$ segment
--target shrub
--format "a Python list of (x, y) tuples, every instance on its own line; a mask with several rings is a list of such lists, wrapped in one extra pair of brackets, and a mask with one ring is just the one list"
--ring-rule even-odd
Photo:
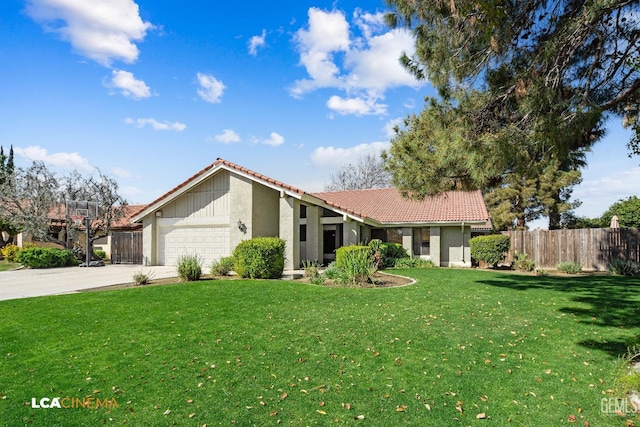
[(517, 271), (530, 272), (535, 271), (535, 261), (531, 257), (530, 259), (526, 253), (515, 252), (514, 257), (514, 262), (513, 266)]
[(341, 247), (336, 252), (336, 262), (339, 268), (344, 271), (344, 275), (348, 278), (348, 284), (354, 286), (361, 285), (368, 282), (373, 282), (372, 277), (376, 270), (374, 259), (370, 251), (368, 246), (361, 246), (351, 245), (353, 246)]
[(94, 252), (96, 256), (100, 258), (102, 260), (106, 260), (107, 258), (106, 252), (103, 250), (95, 250)]
[(77, 261), (76, 261), (72, 251), (53, 248), (31, 247), (27, 248), (23, 248), (17, 253), (16, 262), (31, 268), (52, 268), (77, 265)]
[(320, 266), (317, 261), (303, 260), (302, 265), (304, 272), (304, 276), (307, 278), (312, 279), (320, 276), (320, 271), (319, 273)]
[(233, 257), (229, 256), (230, 257), (223, 257), (218, 260), (214, 261), (211, 266), (210, 273), (215, 276), (227, 276), (234, 268), (234, 261)]
[(640, 276), (640, 264), (630, 260), (615, 259), (608, 265), (608, 269), (613, 275), (632, 276)]
[(565, 261), (566, 262), (561, 262), (556, 265), (556, 270), (567, 274), (575, 274), (579, 273), (582, 269), (582, 265), (581, 264), (577, 262)]
[(202, 274), (201, 259), (196, 255), (183, 255), (178, 258), (177, 267), (177, 271), (180, 278), (184, 281), (195, 281), (199, 280)]
[(381, 267), (386, 268), (393, 267), (398, 259), (408, 259), (409, 255), (406, 250), (403, 246), (397, 243), (392, 243), (386, 242), (381, 244)]
[(350, 252), (362, 252), (363, 256), (371, 257), (371, 252), (369, 246), (354, 245), (345, 246), (341, 247), (336, 250), (336, 262), (337, 266), (344, 269), (345, 267), (345, 260)]
[(16, 258), (21, 249), (18, 245), (10, 244), (5, 246), (1, 249), (2, 255), (6, 261), (11, 262), (16, 262)]
[(233, 254), (234, 262), (234, 269), (237, 274), (243, 278), (272, 279), (279, 279), (282, 275), (285, 260), (284, 256), (285, 248), (285, 240), (274, 237), (260, 237), (241, 242), (235, 249)]
[(339, 278), (343, 273), (343, 272), (338, 266), (336, 262), (335, 261), (330, 263), (327, 267), (324, 272), (325, 277), (329, 279), (334, 280), (339, 279)]
[(134, 283), (136, 286), (140, 286), (149, 284), (152, 278), (152, 274), (150, 273), (146, 274), (141, 271), (139, 272), (134, 274), (133, 277)]
[(400, 258), (395, 260), (394, 267), (397, 268), (433, 268), (437, 265), (431, 260), (428, 260), (419, 258)]
[(509, 236), (497, 234), (498, 235), (493, 235), (479, 236), (469, 239), (471, 255), (471, 257), (479, 261), (483, 261), (489, 264), (495, 268), (503, 260), (510, 247), (510, 238)]

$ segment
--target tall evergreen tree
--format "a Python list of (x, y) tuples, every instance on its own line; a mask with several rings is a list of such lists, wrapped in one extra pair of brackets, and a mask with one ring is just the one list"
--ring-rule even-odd
[[(531, 200), (526, 193), (537, 184), (534, 173), (544, 176), (562, 173), (567, 187), (556, 187), (552, 199), (540, 193), (532, 200), (538, 200), (555, 225), (570, 206), (568, 199), (580, 163), (572, 160), (584, 153), (603, 135), (602, 127), (609, 116), (624, 117), (633, 129), (640, 99), (640, 70), (638, 66), (640, 32), (634, 15), (637, 11), (637, 1), (613, 0), (605, 2), (525, 0), (516, 2), (461, 0), (387, 0), (395, 11), (386, 17), (391, 26), (405, 25), (413, 29), (416, 36), (416, 57), (401, 57), (402, 63), (419, 78), (429, 80), (438, 90), (439, 98), (430, 100), (425, 109), (429, 125), (437, 129), (428, 140), (421, 139), (426, 121), (409, 118), (406, 131), (399, 132), (386, 156), (396, 186), (413, 195), (436, 192), (451, 186), (479, 188), (496, 194), (507, 190), (521, 192), (515, 200)], [(436, 156), (438, 168), (418, 160), (426, 158), (432, 162)], [(416, 159), (409, 159), (408, 152), (416, 153)], [(513, 203), (510, 210), (518, 211)]]

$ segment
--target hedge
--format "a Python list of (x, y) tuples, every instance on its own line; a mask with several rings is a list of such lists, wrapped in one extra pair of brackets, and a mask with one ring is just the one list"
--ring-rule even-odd
[(346, 260), (351, 252), (361, 252), (365, 253), (369, 255), (371, 251), (369, 246), (350, 245), (348, 246), (344, 246), (336, 249), (336, 263), (339, 268), (345, 268), (346, 264)]
[(234, 269), (238, 276), (245, 278), (260, 279), (278, 279), (282, 277), (285, 259), (284, 255), (285, 249), (285, 240), (274, 237), (260, 237), (241, 242), (235, 249), (233, 253)]
[(77, 262), (72, 251), (54, 248), (32, 247), (20, 249), (16, 257), (16, 261), (25, 266), (32, 268), (51, 268), (77, 265)]
[(469, 240), (470, 245), (471, 257), (479, 261), (483, 261), (495, 267), (502, 261), (505, 259), (506, 254), (510, 248), (510, 237), (505, 235), (498, 234), (494, 235), (478, 236)]

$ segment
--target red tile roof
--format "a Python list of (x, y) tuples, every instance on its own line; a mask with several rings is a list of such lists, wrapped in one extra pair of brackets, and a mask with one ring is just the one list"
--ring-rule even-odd
[(441, 222), (488, 221), (489, 217), (482, 195), (479, 191), (467, 192), (449, 192), (433, 197), (428, 197), (422, 201), (414, 201), (403, 198), (398, 191), (392, 188), (347, 191), (339, 192), (308, 193), (298, 188), (273, 179), (261, 174), (223, 159), (219, 158), (214, 162), (163, 195), (131, 214), (129, 218), (137, 217), (150, 207), (159, 204), (211, 171), (217, 167), (222, 167), (242, 173), (259, 180), (299, 195), (307, 195), (321, 200), (331, 207), (363, 219), (369, 219), (382, 223)]
[(380, 189), (357, 190), (347, 191), (313, 193), (314, 196), (327, 201), (336, 207), (343, 206), (358, 212), (362, 215), (383, 223), (443, 222), (482, 221), (487, 221), (489, 217), (482, 195), (480, 191), (452, 191), (444, 193), (418, 201), (403, 198), (399, 192), (393, 188)]

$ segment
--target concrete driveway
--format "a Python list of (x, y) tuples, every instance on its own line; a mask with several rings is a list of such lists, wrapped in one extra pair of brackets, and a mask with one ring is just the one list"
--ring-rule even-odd
[(71, 293), (86, 289), (133, 282), (133, 275), (141, 271), (154, 279), (177, 277), (176, 268), (172, 266), (111, 265), (91, 268), (73, 267), (46, 269), (28, 269), (0, 272), (0, 300), (5, 300), (38, 296)]

